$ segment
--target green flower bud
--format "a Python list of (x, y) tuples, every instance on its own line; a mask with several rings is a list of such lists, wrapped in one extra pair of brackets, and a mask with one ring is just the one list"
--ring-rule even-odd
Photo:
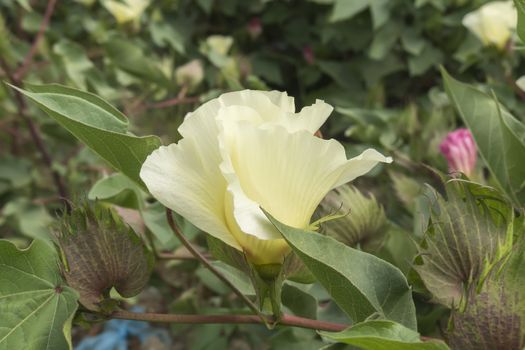
[(386, 230), (387, 232), (388, 222), (383, 208), (372, 194), (365, 195), (353, 186), (348, 186), (344, 185), (337, 188), (329, 193), (321, 203), (318, 209), (318, 217), (333, 215), (336, 210), (339, 213), (347, 213), (344, 216), (333, 220), (325, 221), (321, 226), (322, 232), (350, 246), (359, 246), (366, 250), (374, 250), (378, 249), (383, 240)]

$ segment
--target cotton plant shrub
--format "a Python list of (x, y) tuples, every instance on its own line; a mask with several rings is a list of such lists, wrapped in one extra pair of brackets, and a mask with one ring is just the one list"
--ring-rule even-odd
[(517, 1), (290, 1), (234, 0), (220, 1), (78, 0), (70, 3), (10, 1), (0, 3), (0, 78), (7, 83), (0, 88), (0, 320), (0, 349), (55, 349), (119, 347), (250, 348), (322, 348), (467, 350), (488, 349), (523, 350), (525, 343), (524, 244), (525, 166), (524, 94), (522, 85), (525, 3)]

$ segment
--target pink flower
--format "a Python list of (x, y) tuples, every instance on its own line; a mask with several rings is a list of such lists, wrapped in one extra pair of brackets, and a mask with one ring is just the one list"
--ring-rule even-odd
[(253, 39), (257, 38), (262, 32), (262, 29), (263, 31), (261, 20), (257, 17), (253, 17), (249, 22), (247, 28), (249, 33), (252, 38)]
[(312, 48), (310, 48), (312, 47), (308, 45), (303, 47), (303, 57), (308, 64), (310, 65), (314, 63), (315, 59), (314, 53)]
[(461, 128), (449, 133), (440, 145), (440, 151), (446, 158), (448, 162), (449, 170), (452, 173), (462, 172), (469, 177), (474, 173), (477, 157), (477, 149), (471, 133), (467, 128)]

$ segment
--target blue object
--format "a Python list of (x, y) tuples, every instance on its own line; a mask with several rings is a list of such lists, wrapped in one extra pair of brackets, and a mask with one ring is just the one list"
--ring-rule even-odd
[[(75, 350), (128, 350), (127, 344), (129, 337), (134, 336), (138, 338), (142, 344), (149, 338), (153, 336), (158, 337), (160, 341), (169, 347), (171, 344), (171, 338), (166, 330), (152, 327), (149, 323), (143, 321), (125, 320), (115, 319), (106, 322), (103, 333), (102, 331), (99, 335), (84, 338), (75, 348)], [(139, 312), (144, 312), (144, 308), (140, 307), (133, 307), (130, 311)]]

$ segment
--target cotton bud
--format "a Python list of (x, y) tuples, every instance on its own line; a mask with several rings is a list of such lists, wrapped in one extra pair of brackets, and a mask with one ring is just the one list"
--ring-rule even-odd
[(330, 215), (337, 211), (337, 213), (346, 213), (345, 216), (332, 220), (327, 221), (322, 224), (322, 230), (328, 235), (350, 246), (360, 246), (366, 250), (374, 250), (378, 248), (381, 243), (387, 228), (388, 224), (383, 208), (377, 201), (373, 195), (366, 196), (356, 188), (349, 185), (343, 185), (330, 192), (321, 203), (318, 213), (320, 217)]
[(56, 230), (56, 234), (62, 257), (64, 276), (69, 286), (75, 289), (80, 295), (80, 302), (87, 308), (95, 311), (110, 312), (116, 303), (108, 296), (113, 287), (124, 297), (131, 297), (137, 295), (145, 286), (148, 281), (153, 265), (153, 256), (146, 248), (139, 237), (111, 210), (98, 204), (92, 206), (87, 205), (74, 209), (70, 215), (66, 216), (61, 224)]
[(456, 173), (460, 172), (470, 177), (474, 174), (477, 160), (477, 149), (471, 133), (468, 129), (462, 128), (449, 133), (440, 145), (440, 152), (447, 158), (449, 170), (452, 173)]

